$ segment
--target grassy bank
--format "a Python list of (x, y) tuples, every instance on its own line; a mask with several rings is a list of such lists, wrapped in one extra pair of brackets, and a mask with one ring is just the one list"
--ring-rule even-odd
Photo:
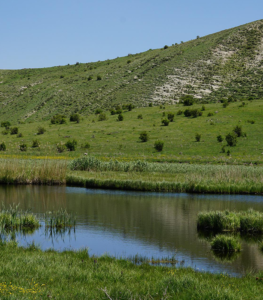
[(84, 171), (74, 170), (70, 169), (71, 162), (64, 160), (50, 160), (0, 159), (0, 184), (66, 184), (72, 186), (77, 186), (91, 188), (98, 188), (143, 191), (171, 192), (207, 193), (230, 194), (263, 194), (263, 167), (259, 166), (207, 165), (203, 165), (156, 163), (148, 163), (144, 161), (130, 162), (105, 162), (95, 159), (96, 164)]
[[(90, 171), (68, 171), (66, 180), (68, 185), (74, 185), (93, 188), (100, 188), (147, 191), (168, 192), (211, 193), (228, 194), (263, 194), (263, 167), (245, 166), (211, 165), (203, 165), (156, 163), (130, 163), (110, 163), (98, 161), (98, 163), (87, 166), (84, 163), (82, 168)], [(75, 163), (70, 164), (76, 168), (77, 168)], [(141, 170), (136, 169), (139, 165)]]
[(0, 246), (0, 298), (5, 299), (43, 299), (47, 298), (58, 299), (188, 299), (213, 299), (217, 300), (230, 299), (262, 299), (263, 287), (262, 281), (263, 273), (256, 276), (248, 275), (242, 278), (233, 278), (221, 274), (215, 275), (208, 273), (200, 273), (188, 268), (173, 268), (158, 266), (152, 266), (148, 264), (136, 265), (126, 260), (119, 260), (105, 256), (99, 257), (89, 257), (87, 250), (75, 252), (68, 251), (60, 253), (53, 251), (42, 252), (33, 245), (27, 249), (19, 248), (13, 243)]

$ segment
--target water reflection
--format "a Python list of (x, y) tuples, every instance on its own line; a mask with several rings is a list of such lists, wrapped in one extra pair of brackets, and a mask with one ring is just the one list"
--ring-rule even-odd
[(145, 193), (96, 190), (90, 190), (81, 188), (25, 186), (14, 187), (10, 186), (0, 186), (0, 200), (7, 204), (16, 203), (23, 209), (30, 209), (41, 218), (44, 212), (58, 210), (62, 208), (76, 216), (76, 231), (64, 232), (62, 236), (59, 232), (46, 232), (44, 228), (41, 228), (30, 236), (17, 236), (22, 246), (34, 241), (44, 249), (53, 248), (58, 250), (71, 249), (89, 248), (90, 254), (101, 255), (105, 253), (116, 256), (128, 257), (138, 255), (157, 258), (176, 256), (178, 263), (195, 268), (218, 272), (228, 272), (234, 274), (239, 274), (244, 270), (263, 270), (263, 256), (258, 249), (257, 242), (258, 236), (241, 236), (243, 251), (233, 259), (228, 258), (224, 259), (217, 256), (210, 250), (210, 245), (207, 241), (210, 237), (205, 233), (197, 232), (196, 221), (198, 212), (210, 210), (233, 210), (240, 211), (252, 208), (263, 212), (263, 197), (257, 196), (199, 195), (177, 194)]

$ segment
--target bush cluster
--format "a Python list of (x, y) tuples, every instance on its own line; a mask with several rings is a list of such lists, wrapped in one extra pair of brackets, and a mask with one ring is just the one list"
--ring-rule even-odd
[(168, 126), (170, 122), (168, 119), (164, 119), (163, 118), (162, 123), (164, 126)]
[(1, 127), (5, 127), (7, 130), (11, 125), (12, 124), (8, 121), (3, 121), (5, 122), (1, 122)]
[(202, 116), (202, 111), (199, 110), (201, 109), (187, 109), (184, 111), (184, 115), (187, 117), (191, 117), (195, 118), (199, 116)]
[(76, 150), (77, 142), (74, 138), (72, 141), (70, 140), (67, 141), (65, 145), (68, 150), (70, 151), (74, 151)]
[(27, 144), (23, 143), (21, 145), (20, 143), (19, 149), (20, 147), (20, 151), (25, 151), (23, 152), (27, 151)]
[(80, 115), (78, 113), (74, 113), (70, 115), (70, 122), (74, 122), (79, 123), (80, 121)]
[(185, 95), (181, 97), (181, 102), (182, 102), (184, 106), (190, 106), (194, 104), (195, 102), (195, 100), (193, 96), (191, 95)]
[(167, 119), (171, 122), (173, 122), (175, 115), (174, 113), (170, 112), (168, 112), (167, 115)]
[(139, 139), (143, 142), (147, 142), (149, 138), (149, 134), (145, 131), (144, 131), (140, 133)]
[(66, 117), (65, 115), (58, 114), (54, 115), (51, 119), (51, 124), (66, 124)]
[(161, 152), (162, 151), (164, 146), (164, 142), (160, 140), (159, 140), (155, 142), (154, 145), (155, 150), (158, 150), (156, 151)]
[(6, 149), (6, 145), (3, 141), (0, 145), (0, 151), (5, 151)]
[(40, 135), (45, 133), (46, 131), (47, 130), (43, 127), (41, 126), (39, 126), (37, 130), (37, 134)]
[(100, 113), (98, 119), (98, 121), (103, 121), (107, 119), (106, 114), (104, 113)]
[(10, 130), (10, 134), (13, 135), (18, 134), (18, 127), (12, 127)]
[(36, 148), (40, 146), (40, 142), (36, 139), (32, 141), (32, 148)]

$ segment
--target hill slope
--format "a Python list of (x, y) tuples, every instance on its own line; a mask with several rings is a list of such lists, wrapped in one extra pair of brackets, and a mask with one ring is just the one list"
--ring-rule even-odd
[[(178, 45), (171, 46), (166, 49), (149, 50), (142, 53), (100, 62), (62, 66), (40, 69), (6, 70), (0, 70), (0, 120), (45, 120), (56, 113), (62, 113), (68, 115), (72, 112), (77, 112), (87, 115), (99, 107), (107, 109), (117, 104), (132, 103), (138, 106), (146, 106), (149, 102), (158, 103), (172, 103), (179, 100), (183, 94), (192, 94), (201, 102), (215, 102), (225, 97), (233, 96), (239, 99), (256, 98), (263, 98), (263, 89), (262, 85), (263, 73), (263, 20), (255, 22), (217, 33)], [(97, 80), (99, 75), (102, 80)]]

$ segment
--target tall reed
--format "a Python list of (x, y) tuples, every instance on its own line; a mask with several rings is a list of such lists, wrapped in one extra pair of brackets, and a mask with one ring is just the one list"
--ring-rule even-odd
[(64, 209), (60, 209), (60, 210), (52, 212), (45, 213), (45, 225), (47, 228), (56, 229), (63, 229), (69, 227), (74, 227), (75, 229), (76, 222), (75, 218), (65, 210)]
[(5, 184), (64, 184), (66, 180), (67, 163), (63, 161), (55, 161), (43, 160), (39, 161), (35, 160), (13, 160), (9, 159), (7, 160), (0, 160), (0, 183)]
[(24, 212), (20, 210), (19, 211), (19, 206), (12, 205), (7, 209), (6, 210), (3, 206), (0, 212), (0, 227), (2, 231), (5, 230), (20, 230), (38, 228), (40, 225), (39, 221), (34, 214), (28, 212)]

